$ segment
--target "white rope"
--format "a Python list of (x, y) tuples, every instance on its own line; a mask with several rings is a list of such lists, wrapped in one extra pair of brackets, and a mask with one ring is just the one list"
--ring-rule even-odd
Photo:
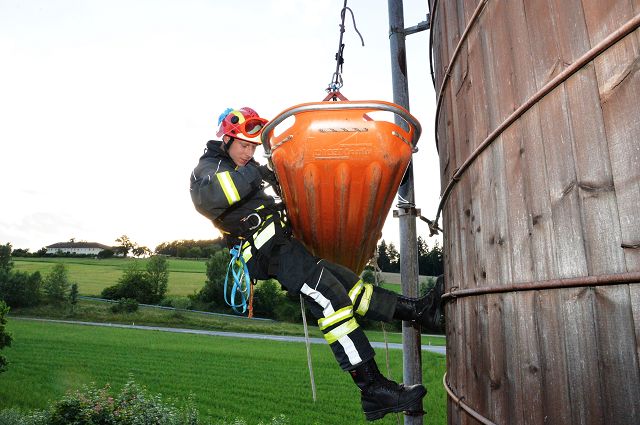
[(316, 402), (316, 388), (314, 376), (312, 363), (310, 343), (305, 311), (304, 300), (301, 293), (300, 295), (301, 313), (302, 315), (307, 355), (308, 367), (309, 370), (313, 401)]

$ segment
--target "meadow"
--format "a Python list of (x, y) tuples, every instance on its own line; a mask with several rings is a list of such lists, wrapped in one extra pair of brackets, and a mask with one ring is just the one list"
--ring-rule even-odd
[[(39, 271), (43, 276), (47, 273), (58, 263), (64, 263), (67, 269), (70, 282), (78, 284), (79, 294), (87, 296), (99, 296), (104, 288), (115, 285), (122, 274), (132, 263), (137, 263), (141, 269), (145, 267), (147, 259), (122, 258), (101, 259), (64, 257), (51, 257), (35, 258), (29, 257), (27, 258), (14, 258), (14, 270), (19, 271), (32, 272)], [(204, 285), (206, 278), (206, 262), (202, 260), (168, 259), (169, 280), (167, 295), (172, 296), (185, 297), (199, 291)]]
[[(301, 325), (179, 310), (168, 310), (144, 307), (133, 313), (112, 313), (107, 303), (81, 299), (73, 310), (48, 305), (12, 310), (9, 315), (9, 328), (15, 339), (12, 347), (2, 351), (11, 363), (9, 371), (1, 375), (0, 408), (17, 406), (24, 409), (45, 408), (49, 402), (60, 399), (67, 391), (79, 389), (83, 385), (93, 383), (100, 387), (110, 383), (115, 393), (130, 379), (180, 404), (192, 395), (202, 418), (209, 423), (233, 423), (235, 418), (243, 418), (250, 425), (268, 422), (283, 413), (291, 425), (336, 424), (365, 424), (359, 403), (359, 395), (349, 376), (339, 370), (328, 347), (323, 345), (312, 345), (318, 401), (312, 402), (304, 344), (227, 338), (29, 321), (24, 317), (36, 317), (212, 330), (302, 336), (304, 331)], [(59, 261), (66, 265), (71, 282), (78, 283), (80, 295), (99, 296), (103, 288), (115, 284), (126, 268), (133, 262), (144, 268), (146, 259), (34, 258), (14, 258), (15, 270), (47, 274)], [(446, 398), (441, 382), (445, 369), (445, 357), (423, 351), (424, 381), (429, 391), (425, 403), (427, 424), (446, 423)], [(168, 259), (169, 295), (173, 299), (186, 297), (200, 289), (206, 280), (205, 260)], [(383, 332), (377, 327), (366, 331), (371, 341), (402, 343), (401, 333)], [(390, 374), (398, 379), (402, 374), (401, 350), (390, 349)], [(422, 344), (445, 345), (445, 337), (422, 335)], [(322, 337), (314, 321), (310, 320), (310, 337)], [(382, 370), (386, 370), (384, 350), (378, 349), (378, 361)], [(399, 423), (395, 415), (389, 415), (378, 424)], [(398, 284), (384, 284), (388, 289), (400, 291)]]
[[(56, 263), (63, 263), (67, 268), (70, 281), (78, 284), (79, 294), (87, 296), (99, 296), (104, 288), (116, 284), (125, 269), (133, 263), (137, 263), (141, 269), (145, 267), (147, 259), (123, 258), (100, 259), (88, 258), (58, 257), (24, 257), (13, 258), (14, 264), (14, 269), (18, 271), (32, 272), (39, 271), (43, 276), (51, 270)], [(198, 291), (204, 286), (206, 279), (206, 260), (196, 260), (171, 258), (167, 260), (168, 265), (169, 277), (167, 296), (172, 297), (185, 297)], [(382, 273), (385, 280), (382, 286), (397, 293), (401, 291), (398, 274), (392, 273)]]
[[(304, 344), (158, 332), (150, 331), (31, 321), (12, 317), (7, 325), (15, 340), (12, 347), (2, 351), (10, 362), (8, 371), (1, 375), (0, 396), (0, 409), (15, 406), (25, 409), (42, 409), (51, 401), (61, 398), (66, 391), (78, 389), (83, 385), (93, 383), (100, 387), (108, 384), (117, 391), (130, 379), (180, 405), (191, 396), (204, 420), (210, 423), (231, 422), (236, 418), (243, 418), (251, 425), (269, 421), (283, 413), (292, 425), (319, 425), (366, 424), (359, 403), (359, 395), (349, 376), (339, 370), (328, 347), (324, 345), (312, 345), (313, 366), (317, 388), (317, 402), (312, 401)], [(445, 369), (445, 356), (423, 352), (424, 382), (429, 391), (425, 401), (425, 424), (446, 424), (446, 398), (441, 382)], [(402, 373), (401, 350), (389, 350), (391, 376), (398, 378)], [(376, 423), (382, 425), (399, 423), (395, 415), (389, 415)], [(386, 370), (384, 352), (378, 349), (378, 362), (382, 370)]]
[[(275, 322), (249, 321), (242, 317), (207, 315), (195, 312), (163, 310), (141, 307), (137, 312), (116, 314), (110, 312), (108, 304), (84, 300), (80, 300), (73, 312), (46, 305), (31, 308), (15, 309), (9, 314), (13, 315), (102, 322), (129, 323), (211, 330), (250, 332), (270, 334), (302, 336), (304, 331), (301, 325)], [(120, 258), (104, 259), (61, 257), (46, 257), (44, 258), (14, 258), (14, 269), (18, 271), (33, 272), (38, 271), (44, 276), (58, 263), (64, 263), (67, 269), (70, 281), (78, 284), (80, 296), (100, 296), (102, 289), (115, 284), (126, 268), (135, 262), (141, 267), (145, 266), (147, 259)], [(172, 259), (168, 260), (169, 279), (168, 296), (174, 299), (184, 298), (202, 288), (206, 279), (206, 264), (204, 260)], [(372, 341), (398, 343), (402, 342), (401, 333), (392, 331), (389, 325), (385, 326), (385, 333), (380, 325), (366, 332)], [(422, 335), (422, 344), (443, 346), (446, 342), (443, 336)], [(309, 331), (311, 337), (323, 337), (312, 319)], [(382, 285), (383, 287), (400, 293), (400, 285), (391, 283)], [(394, 274), (385, 274), (390, 280)]]

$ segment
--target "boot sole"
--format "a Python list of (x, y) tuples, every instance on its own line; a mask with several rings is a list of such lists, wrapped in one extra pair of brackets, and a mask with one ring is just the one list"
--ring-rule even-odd
[(423, 410), (418, 408), (410, 409), (427, 394), (427, 390), (423, 387), (420, 395), (413, 399), (401, 405), (396, 406), (378, 410), (374, 411), (364, 412), (366, 420), (371, 421), (377, 420), (383, 418), (386, 414), (391, 413), (397, 413), (405, 411), (412, 411)]

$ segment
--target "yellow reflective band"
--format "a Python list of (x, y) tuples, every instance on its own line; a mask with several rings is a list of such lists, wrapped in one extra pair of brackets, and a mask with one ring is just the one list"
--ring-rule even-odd
[(239, 195), (236, 187), (228, 171), (216, 174), (216, 176), (230, 205), (231, 205), (240, 200), (240, 196)]
[(364, 284), (365, 291), (363, 295), (357, 308), (356, 313), (361, 315), (365, 315), (368, 310), (373, 290), (373, 285), (366, 283), (368, 284)]
[(352, 319), (347, 322), (341, 325), (327, 333), (324, 336), (326, 340), (329, 344), (335, 343), (337, 341), (341, 338), (347, 335), (357, 329), (359, 325), (355, 319)]
[(245, 263), (249, 261), (251, 258), (252, 257), (251, 246), (249, 242), (245, 242), (242, 247), (242, 255), (245, 262)]
[[(275, 235), (275, 224), (272, 222), (263, 229), (258, 232), (253, 238), (253, 244), (257, 250), (259, 249)], [(252, 257), (252, 248), (250, 242), (245, 242), (242, 247), (242, 256), (247, 263)]]
[(275, 224), (272, 222), (266, 227), (254, 236), (253, 241), (256, 249), (260, 249), (263, 245), (275, 235)]
[(353, 311), (352, 306), (347, 306), (335, 312), (324, 318), (318, 320), (318, 324), (320, 329), (322, 330), (340, 321), (353, 317)]
[(350, 298), (352, 303), (355, 303), (355, 301), (364, 287), (363, 285), (363, 281), (362, 280), (358, 280), (354, 286), (349, 292), (349, 294), (348, 294)]

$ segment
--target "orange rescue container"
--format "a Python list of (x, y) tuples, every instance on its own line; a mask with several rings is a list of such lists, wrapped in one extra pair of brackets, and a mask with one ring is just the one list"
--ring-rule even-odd
[[(374, 253), (386, 218), (402, 178), (407, 168), (421, 131), (419, 122), (403, 108), (392, 103), (380, 101), (326, 101), (298, 105), (283, 111), (266, 126), (262, 134), (262, 141), (267, 156), (271, 161), (282, 190), (282, 196), (294, 234), (317, 256), (344, 265), (357, 273), (361, 272)], [(391, 121), (373, 119), (379, 112), (386, 112), (389, 117), (399, 116), (406, 124), (407, 130)]]

